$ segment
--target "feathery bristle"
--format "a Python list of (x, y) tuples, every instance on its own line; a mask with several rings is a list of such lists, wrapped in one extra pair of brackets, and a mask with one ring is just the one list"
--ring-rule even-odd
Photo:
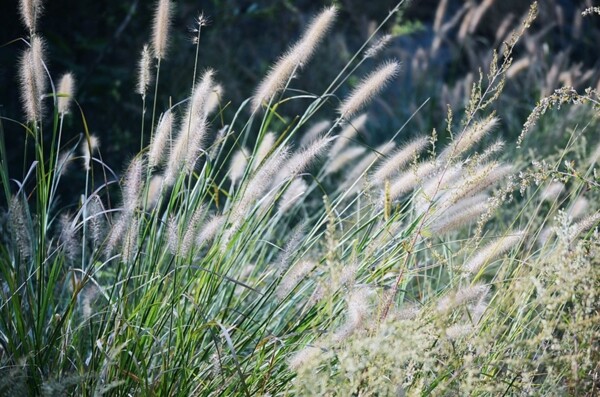
[(279, 275), (288, 269), (293, 258), (298, 252), (300, 248), (306, 233), (305, 228), (305, 224), (301, 223), (292, 230), (291, 235), (287, 239), (285, 244), (274, 265)]
[(179, 175), (179, 171), (185, 167), (186, 172), (191, 172), (195, 165), (208, 131), (206, 107), (207, 101), (213, 86), (213, 71), (209, 69), (203, 75), (200, 83), (194, 92), (185, 114), (175, 145), (170, 152), (165, 175), (165, 183), (170, 186), (173, 184)]
[(160, 164), (164, 157), (166, 147), (171, 138), (174, 120), (174, 116), (170, 109), (166, 111), (161, 117), (151, 142), (148, 157), (148, 165), (151, 167), (155, 167)]
[[(369, 171), (372, 166), (380, 159), (390, 154), (395, 148), (395, 145), (392, 141), (379, 146), (374, 150), (372, 150), (360, 161), (353, 167), (351, 171), (348, 175), (345, 182), (345, 186), (353, 184), (356, 182), (361, 180), (365, 173)], [(359, 185), (357, 182), (355, 186)]]
[(209, 115), (213, 113), (218, 107), (223, 96), (224, 90), (221, 84), (216, 84), (212, 89), (207, 100), (206, 107), (206, 114)]
[(32, 122), (41, 120), (43, 110), (43, 105), (42, 98), (46, 90), (47, 78), (44, 66), (44, 43), (38, 36), (33, 36), (31, 40), (31, 47), (25, 51), (20, 61), (19, 73), (21, 88), (21, 94), (27, 121)]
[(20, 0), (19, 9), (20, 16), (23, 23), (28, 28), (30, 32), (35, 32), (37, 20), (40, 16), (43, 10), (42, 4), (41, 0)]
[(75, 81), (72, 73), (66, 73), (61, 77), (58, 87), (58, 94), (60, 95), (57, 100), (58, 108), (58, 112), (64, 115), (65, 114), (69, 113), (70, 105), (74, 96), (75, 86)]
[(113, 253), (120, 241), (122, 240), (123, 236), (127, 231), (127, 229), (131, 220), (131, 216), (127, 216), (127, 214), (121, 214), (117, 220), (112, 226), (109, 233), (105, 250), (106, 250), (106, 255), (109, 256)]
[(95, 246), (99, 246), (101, 243), (104, 236), (105, 230), (105, 222), (104, 211), (101, 199), (98, 195), (94, 195), (90, 197), (88, 206), (87, 210), (90, 229), (92, 240)]
[(437, 168), (435, 162), (429, 161), (418, 164), (415, 169), (411, 169), (399, 175), (397, 179), (393, 180), (390, 187), (390, 196), (393, 201), (406, 193), (412, 190), (425, 178), (433, 173)]
[(281, 197), (278, 208), (280, 212), (286, 212), (293, 207), (296, 202), (307, 192), (308, 186), (306, 182), (301, 178), (295, 178), (290, 184), (286, 190)]
[(340, 106), (338, 111), (341, 117), (346, 118), (352, 117), (368, 104), (374, 97), (380, 93), (383, 89), (399, 72), (400, 68), (400, 64), (395, 61), (391, 61), (381, 65), (381, 66), (364, 78), (362, 82), (353, 90)]
[(376, 183), (383, 184), (383, 182), (402, 170), (404, 166), (408, 164), (411, 161), (415, 159), (415, 156), (426, 147), (429, 142), (428, 137), (420, 137), (410, 142), (399, 149), (386, 160), (382, 163), (372, 175), (372, 180)]
[(315, 141), (307, 147), (294, 155), (287, 161), (275, 179), (275, 183), (278, 183), (284, 180), (293, 178), (304, 171), (314, 161), (325, 151), (331, 142), (331, 138), (324, 137)]
[(564, 191), (565, 187), (563, 183), (559, 182), (552, 182), (541, 191), (540, 196), (540, 200), (544, 201), (553, 202), (557, 200), (562, 192)]
[(75, 225), (73, 223), (70, 215), (65, 213), (60, 215), (59, 222), (59, 226), (60, 234), (59, 239), (61, 243), (66, 258), (71, 262), (75, 261), (79, 252), (79, 245), (77, 241)]
[(373, 43), (365, 52), (364, 54), (364, 58), (370, 58), (374, 57), (386, 47), (393, 38), (393, 36), (389, 34), (386, 34)]
[(59, 157), (56, 166), (55, 170), (59, 173), (60, 176), (65, 175), (68, 170), (69, 166), (69, 163), (73, 160), (74, 154), (70, 151), (66, 151), (68, 152), (62, 152)]
[(346, 299), (347, 305), (346, 321), (344, 324), (333, 336), (334, 341), (339, 342), (347, 338), (357, 330), (362, 327), (369, 313), (369, 297), (373, 291), (365, 287), (354, 288)]
[(452, 205), (456, 203), (463, 198), (478, 194), (495, 185), (501, 180), (506, 178), (514, 172), (513, 166), (507, 165), (500, 165), (496, 163), (490, 163), (477, 168), (472, 175), (464, 179), (463, 183), (457, 183), (456, 188), (448, 191), (437, 203), (443, 208)]
[(284, 166), (288, 157), (288, 151), (287, 147), (282, 147), (277, 152), (272, 154), (263, 164), (252, 177), (247, 184), (246, 190), (232, 209), (236, 224), (240, 224), (248, 214), (250, 210), (265, 193), (273, 183), (276, 176)]
[(438, 158), (440, 162), (451, 160), (458, 157), (476, 144), (499, 123), (499, 119), (493, 116), (490, 116), (485, 119), (474, 123), (457, 136), (454, 139), (441, 153)]
[(451, 186), (455, 185), (465, 171), (460, 163), (442, 169), (422, 182), (421, 192), (415, 197), (414, 206), (418, 214), (422, 214), (430, 208), (433, 203), (436, 203), (440, 196), (442, 196)]
[(331, 122), (328, 120), (322, 120), (315, 123), (305, 132), (300, 141), (300, 146), (306, 146), (311, 142), (315, 140), (322, 134), (328, 130), (331, 126)]
[(28, 225), (27, 219), (26, 204), (17, 196), (13, 196), (10, 202), (9, 209), (10, 230), (15, 241), (22, 259), (27, 259), (31, 257), (32, 253), (31, 245), (32, 237)]
[(284, 298), (301, 283), (302, 280), (313, 270), (316, 265), (313, 261), (301, 261), (295, 265), (285, 274), (277, 288), (275, 292), (276, 297), (280, 300)]
[(443, 211), (443, 216), (438, 218), (433, 221), (429, 228), (431, 232), (438, 235), (450, 232), (475, 221), (487, 211), (489, 196), (486, 194), (481, 194), (464, 199)]
[(94, 135), (89, 135), (89, 142), (87, 139), (83, 141), (81, 149), (82, 153), (82, 158), (84, 166), (84, 171), (89, 171), (91, 168), (92, 160), (92, 156), (95, 151), (97, 151), (100, 145), (100, 142), (98, 137)]
[(573, 238), (577, 237), (583, 233), (589, 230), (600, 222), (600, 211), (585, 218), (579, 222), (573, 225)]
[(575, 220), (579, 219), (584, 216), (589, 207), (589, 200), (582, 196), (578, 196), (575, 200), (571, 205), (567, 213), (569, 217)]
[(508, 251), (522, 241), (525, 234), (522, 230), (516, 232), (510, 233), (490, 243), (476, 252), (476, 254), (467, 262), (465, 264), (463, 268), (467, 273), (474, 274), (478, 272), (484, 266), (495, 258)]
[(334, 158), (345, 148), (358, 132), (363, 129), (366, 124), (368, 117), (366, 114), (361, 114), (363, 115), (358, 116), (348, 123), (337, 136), (333, 145), (328, 154), (330, 158)]
[(158, 0), (157, 7), (156, 5), (153, 27), (153, 33), (152, 37), (154, 54), (157, 59), (163, 59), (166, 54), (168, 42), (169, 28), (172, 8), (173, 6), (170, 0)]
[(283, 89), (292, 76), (296, 69), (306, 64), (314, 52), (316, 47), (329, 29), (335, 19), (336, 13), (336, 7), (329, 7), (324, 10), (316, 17), (313, 20), (298, 43), (297, 43), (280, 58), (271, 69), (265, 78), (258, 86), (252, 101), (252, 111), (256, 111), (265, 103), (269, 103), (277, 93)]
[(467, 303), (479, 300), (486, 297), (490, 293), (490, 288), (488, 285), (480, 284), (476, 284), (458, 289), (455, 293), (439, 298), (436, 310), (441, 313), (445, 313)]
[(213, 240), (217, 235), (226, 221), (226, 217), (221, 215), (216, 215), (206, 222), (200, 230), (196, 239), (196, 244), (199, 245), (203, 243), (207, 243)]
[(150, 180), (148, 187), (147, 195), (146, 200), (144, 207), (146, 210), (153, 209), (156, 205), (160, 196), (162, 189), (164, 179), (162, 175), (154, 175)]
[(276, 135), (272, 132), (267, 132), (263, 137), (256, 151), (253, 161), (252, 166), (252, 170), (256, 170), (258, 167), (268, 155), (273, 147), (275, 143), (276, 139)]
[(137, 254), (138, 246), (139, 229), (140, 223), (138, 217), (133, 217), (128, 224), (127, 232), (124, 237), (121, 258), (122, 262), (127, 264), (131, 264), (134, 260)]
[(248, 160), (248, 153), (245, 148), (241, 148), (234, 153), (231, 159), (230, 164), (228, 176), (233, 185), (242, 178), (245, 172), (247, 166)]
[(167, 221), (167, 247), (170, 253), (175, 256), (177, 253), (179, 245), (179, 234), (177, 222), (176, 218), (172, 214)]
[(454, 324), (446, 329), (446, 337), (450, 340), (455, 341), (463, 338), (467, 336), (473, 332), (474, 328), (471, 324)]
[(318, 357), (322, 352), (320, 348), (312, 346), (308, 346), (296, 352), (288, 361), (288, 365), (292, 370), (297, 371), (306, 366), (309, 365), (313, 366), (311, 362), (318, 360)]
[(197, 239), (198, 230), (200, 227), (202, 221), (206, 215), (206, 208), (204, 205), (200, 205), (194, 212), (191, 218), (187, 223), (187, 227), (182, 240), (180, 250), (180, 256), (186, 257), (192, 252)]
[(148, 88), (150, 84), (151, 76), (150, 67), (151, 69), (151, 56), (149, 46), (145, 44), (142, 50), (138, 66), (138, 79), (136, 89), (136, 93), (140, 94), (143, 97), (145, 97)]
[(347, 163), (354, 161), (365, 153), (366, 148), (361, 146), (355, 146), (346, 149), (337, 155), (329, 164), (326, 169), (326, 173), (335, 173), (342, 169)]
[(143, 161), (141, 157), (136, 157), (130, 163), (123, 185), (123, 211), (128, 214), (132, 214), (138, 206), (140, 197), (140, 192), (142, 191), (143, 169)]

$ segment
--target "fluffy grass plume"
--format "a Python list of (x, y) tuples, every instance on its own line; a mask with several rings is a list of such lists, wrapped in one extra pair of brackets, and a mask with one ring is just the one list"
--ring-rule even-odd
[(411, 161), (413, 160), (418, 153), (426, 147), (429, 141), (427, 137), (420, 137), (408, 143), (389, 156), (372, 174), (372, 180), (377, 183), (382, 184), (386, 180), (398, 173)]
[(156, 5), (152, 33), (152, 41), (154, 56), (158, 59), (162, 59), (165, 57), (168, 47), (170, 23), (173, 4), (170, 0), (158, 0)]
[(155, 167), (160, 164), (168, 150), (168, 146), (171, 142), (174, 120), (174, 115), (170, 109), (163, 113), (160, 119), (151, 143), (148, 155), (148, 165), (151, 167)]
[(503, 253), (508, 251), (520, 243), (525, 235), (523, 231), (514, 232), (508, 233), (502, 237), (489, 243), (485, 246), (477, 251), (474, 256), (465, 263), (463, 269), (469, 273), (474, 274), (480, 271), (482, 267)]
[(41, 16), (43, 10), (42, 1), (40, 0), (20, 0), (19, 5), (19, 11), (21, 19), (24, 24), (29, 30), (31, 32), (35, 32), (38, 18)]
[(272, 67), (267, 75), (258, 86), (252, 100), (252, 110), (256, 111), (265, 103), (269, 103), (277, 93), (279, 93), (293, 76), (294, 71), (307, 63), (313, 54), (317, 46), (322, 40), (333, 23), (337, 13), (336, 7), (332, 6), (325, 9), (312, 20), (301, 39), (284, 54)]
[(37, 36), (33, 36), (31, 40), (31, 45), (21, 56), (19, 68), (19, 77), (21, 88), (21, 95), (27, 121), (32, 122), (40, 120), (43, 112), (43, 106), (42, 97), (46, 90), (47, 82), (47, 78), (44, 66), (44, 51), (45, 45), (42, 39)]
[(69, 113), (71, 103), (74, 97), (75, 89), (75, 81), (74, 77), (72, 73), (66, 73), (60, 78), (58, 86), (58, 94), (60, 95), (57, 100), (58, 104), (58, 110), (62, 115)]
[(380, 66), (364, 78), (361, 82), (341, 104), (338, 111), (341, 117), (345, 118), (349, 118), (353, 116), (363, 109), (373, 98), (381, 92), (384, 88), (400, 71), (400, 64), (395, 61), (388, 61)]
[(148, 44), (144, 44), (140, 57), (138, 68), (138, 77), (136, 89), (136, 93), (137, 93), (145, 98), (151, 79), (151, 74), (150, 70), (151, 66), (151, 57), (150, 48)]

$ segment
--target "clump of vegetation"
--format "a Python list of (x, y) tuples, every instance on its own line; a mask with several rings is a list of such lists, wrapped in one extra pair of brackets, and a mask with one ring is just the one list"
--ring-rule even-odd
[[(40, 1), (21, 0), (22, 19), (29, 33), (19, 67), (24, 119), (2, 118), (2, 123), (20, 124), (27, 147), (34, 149), (19, 180), (9, 177), (5, 144), (0, 144), (7, 230), (0, 249), (0, 393), (6, 395), (510, 395), (548, 394), (595, 395), (600, 383), (600, 304), (598, 298), (600, 250), (597, 166), (600, 150), (581, 143), (597, 125), (598, 92), (566, 87), (539, 101), (516, 143), (494, 139), (503, 122), (491, 108), (503, 91), (515, 46), (537, 14), (535, 2), (516, 31), (492, 57), (488, 73), (474, 83), (459, 123), (450, 109), (446, 120), (449, 142), (440, 142), (436, 131), (407, 140), (398, 139), (404, 127), (379, 148), (364, 147), (357, 138), (369, 124), (369, 105), (399, 74), (399, 60), (383, 60), (373, 71), (363, 71), (365, 60), (378, 58), (389, 37), (364, 44), (321, 94), (294, 89), (294, 76), (310, 72), (310, 60), (335, 24), (338, 9), (329, 6), (315, 16), (300, 39), (278, 60), (250, 98), (240, 104), (231, 120), (224, 121), (225, 97), (217, 71), (200, 67), (201, 32), (207, 21), (202, 14), (195, 23), (196, 56), (189, 97), (167, 105), (158, 102), (158, 83), (168, 62), (171, 1), (158, 0), (151, 43), (143, 47), (138, 65), (138, 94), (142, 97), (141, 148), (120, 178), (102, 159), (99, 140), (89, 132), (84, 112), (75, 101), (76, 78), (69, 72), (56, 82), (44, 59), (46, 48), (36, 24), (43, 10)], [(571, 113), (573, 126), (566, 146), (542, 159), (515, 147), (527, 143), (543, 114), (567, 102), (580, 111)], [(68, 183), (69, 172), (85, 173), (85, 188), (73, 205), (66, 205), (57, 193), (61, 183)], [(74, 118), (84, 132), (76, 137), (63, 126), (65, 118)], [(288, 113), (290, 103), (304, 105), (303, 114)], [(355, 83), (347, 95), (338, 94), (352, 79)], [(399, 12), (398, 4), (377, 29)]]

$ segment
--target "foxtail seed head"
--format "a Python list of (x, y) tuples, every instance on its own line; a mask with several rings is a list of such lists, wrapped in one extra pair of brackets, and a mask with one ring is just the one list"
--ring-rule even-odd
[(399, 72), (400, 68), (400, 64), (395, 61), (390, 61), (385, 63), (364, 78), (362, 82), (357, 86), (340, 106), (338, 111), (341, 117), (348, 118), (356, 114), (368, 104), (374, 97), (380, 93), (383, 89)]
[(60, 95), (57, 100), (58, 106), (58, 112), (63, 115), (69, 113), (69, 108), (72, 100), (74, 96), (75, 86), (75, 81), (72, 73), (66, 73), (61, 77), (58, 87), (58, 92)]
[(152, 37), (154, 54), (157, 59), (163, 59), (166, 54), (168, 42), (169, 28), (171, 16), (171, 13), (173, 5), (170, 0), (158, 0), (155, 12)]

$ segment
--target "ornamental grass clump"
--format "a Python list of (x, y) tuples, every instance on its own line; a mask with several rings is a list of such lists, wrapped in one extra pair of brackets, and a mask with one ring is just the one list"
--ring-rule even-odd
[[(309, 23), (304, 34), (275, 64), (250, 97), (228, 114), (229, 99), (218, 81), (230, 78), (202, 63), (199, 38), (207, 19), (198, 17), (189, 98), (172, 91), (168, 106), (156, 98), (171, 67), (166, 57), (175, 3), (158, 0), (151, 37), (143, 48), (137, 95), (142, 94), (140, 148), (120, 174), (103, 161), (97, 137), (89, 132), (84, 107), (74, 112), (75, 76), (68, 72), (54, 85), (55, 67), (46, 65), (42, 37), (36, 26), (42, 2), (20, 1), (27, 45), (18, 63), (23, 114), (0, 118), (0, 156), (5, 165), (4, 125), (22, 129), (28, 155), (21, 178), (0, 167), (6, 216), (1, 218), (0, 273), (0, 395), (158, 395), (162, 396), (281, 395), (594, 395), (598, 392), (600, 251), (597, 172), (593, 149), (578, 140), (594, 138), (596, 108), (582, 109), (586, 122), (569, 115), (570, 136), (563, 148), (540, 159), (535, 144), (526, 151), (496, 137), (509, 126), (488, 107), (501, 98), (517, 43), (535, 16), (535, 2), (513, 39), (509, 39), (463, 102), (468, 106), (448, 112), (446, 134), (418, 134), (410, 118), (396, 133), (378, 141), (376, 108), (399, 88), (399, 61), (370, 65), (393, 39), (382, 31), (401, 9), (396, 6), (372, 35), (322, 92), (312, 93), (294, 79), (326, 40), (340, 9), (327, 7)], [(74, 180), (82, 181), (77, 197), (64, 196), (60, 188)], [(544, 131), (530, 118), (523, 141)], [(594, 90), (578, 95), (582, 102), (599, 103)], [(542, 102), (536, 113), (551, 112), (552, 100)], [(84, 167), (64, 172), (71, 159)], [(297, 114), (282, 104), (290, 102), (304, 110)], [(152, 101), (152, 112), (146, 113), (146, 100)], [(139, 64), (127, 65), (134, 74)]]

